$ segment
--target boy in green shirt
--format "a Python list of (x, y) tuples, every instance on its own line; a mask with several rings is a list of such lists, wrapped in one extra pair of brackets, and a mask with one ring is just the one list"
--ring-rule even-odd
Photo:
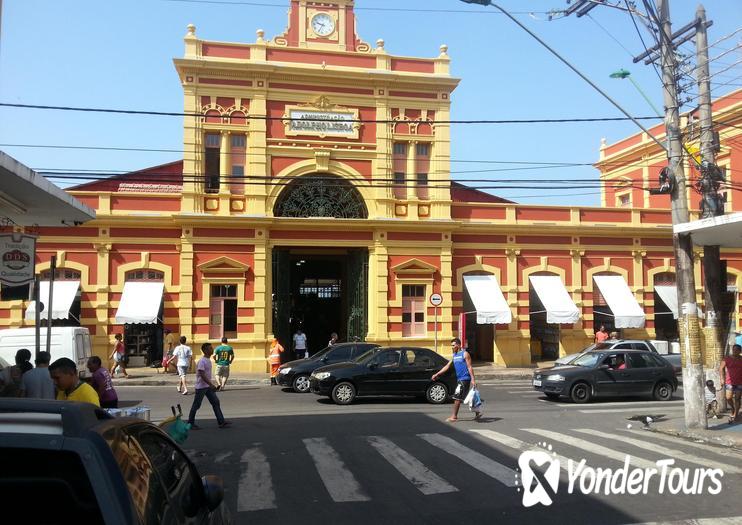
[(56, 400), (65, 400), (83, 402), (87, 402), (100, 407), (99, 397), (95, 389), (88, 384), (80, 380), (76, 364), (75, 362), (68, 358), (60, 358), (49, 366), (49, 373), (57, 388)]
[(220, 345), (214, 350), (214, 359), (216, 363), (216, 368), (217, 390), (224, 390), (229, 377), (230, 365), (234, 359), (234, 352), (232, 347), (227, 344), (227, 337), (222, 337)]

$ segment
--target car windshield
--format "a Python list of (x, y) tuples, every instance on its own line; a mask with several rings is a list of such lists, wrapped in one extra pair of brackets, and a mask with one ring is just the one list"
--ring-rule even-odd
[(610, 348), (611, 345), (604, 342), (599, 342), (601, 343), (595, 343), (590, 345), (582, 350), (581, 351), (580, 353), (584, 353), (589, 352), (595, 350), (602, 350)]
[(571, 362), (570, 365), (580, 366), (585, 367), (595, 367), (597, 363), (603, 354), (597, 353), (589, 353), (580, 356)]
[(329, 346), (319, 351), (312, 356), (313, 359), (319, 359), (321, 358), (329, 352), (333, 347), (334, 346)]

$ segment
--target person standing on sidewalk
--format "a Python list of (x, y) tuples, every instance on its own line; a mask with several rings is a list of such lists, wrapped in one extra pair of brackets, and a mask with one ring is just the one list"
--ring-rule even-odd
[(118, 333), (114, 335), (115, 340), (112, 353), (109, 358), (114, 361), (110, 371), (110, 375), (114, 376), (116, 368), (123, 372), (125, 378), (130, 378), (126, 370), (125, 355), (125, 347), (122, 341), (122, 334)]
[(179, 382), (177, 388), (178, 392), (186, 396), (188, 392), (186, 381), (186, 375), (192, 364), (192, 351), (190, 347), (186, 345), (187, 339), (185, 336), (181, 336), (179, 340), (180, 344), (173, 350), (173, 355), (177, 360), (176, 364), (179, 377)]
[(295, 352), (296, 359), (300, 359), (308, 357), (307, 346), (307, 337), (303, 332), (301, 328), (299, 328), (293, 337), (294, 348)]
[(215, 349), (214, 358), (216, 365), (217, 390), (224, 391), (230, 372), (230, 366), (234, 359), (234, 352), (232, 347), (226, 343), (229, 342), (225, 336), (221, 340), (221, 344)]
[(283, 346), (280, 344), (277, 338), (273, 338), (269, 352), (268, 361), (270, 365), (271, 369), (271, 379), (270, 381), (271, 385), (277, 385), (277, 381), (276, 377), (281, 363), (281, 354), (284, 350)]
[(95, 389), (98, 394), (101, 408), (118, 408), (118, 397), (113, 385), (111, 376), (108, 370), (102, 367), (101, 359), (97, 356), (91, 356), (87, 362), (87, 368), (92, 374), (90, 385)]
[(732, 412), (728, 422), (731, 424), (736, 422), (740, 409), (740, 402), (742, 398), (742, 346), (735, 344), (732, 348), (732, 355), (724, 358), (721, 363), (719, 373), (724, 385), (727, 402), (732, 408)]
[[(457, 378), (457, 387), (453, 395), (454, 403), (452, 416), (446, 420), (452, 422), (458, 421), (458, 414), (461, 404), (466, 397), (470, 388), (476, 387), (470, 356), (467, 350), (461, 348), (461, 342), (459, 338), (453, 338), (451, 343), (453, 354), (452, 359), (439, 371), (430, 378), (434, 381), (448, 371), (453, 363)], [(482, 415), (481, 412), (476, 412), (475, 419), (479, 419)]]
[(59, 358), (49, 366), (49, 373), (57, 388), (57, 392), (56, 399), (62, 401), (70, 401), (87, 402), (100, 407), (100, 402), (99, 397), (95, 389), (88, 384), (80, 380), (76, 363), (68, 358)]
[(205, 343), (200, 347), (203, 355), (198, 362), (196, 368), (195, 397), (189, 415), (188, 422), (193, 430), (199, 430), (200, 428), (195, 422), (195, 417), (197, 412), (200, 408), (204, 397), (207, 397), (212, 407), (220, 429), (228, 426), (232, 423), (224, 419), (220, 406), (220, 402), (216, 393), (217, 388), (212, 381), (212, 368), (211, 357), (213, 353), (213, 349), (211, 343)]
[(56, 389), (50, 375), (48, 367), (50, 362), (50, 353), (41, 350), (35, 360), (36, 367), (22, 375), (21, 382), (22, 396), (29, 398), (45, 399), (54, 400), (56, 397)]

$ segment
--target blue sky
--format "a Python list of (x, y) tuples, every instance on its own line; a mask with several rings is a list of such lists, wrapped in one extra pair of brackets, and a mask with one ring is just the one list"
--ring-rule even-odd
[[(0, 41), (0, 102), (13, 103), (99, 107), (182, 112), (182, 91), (171, 59), (182, 56), (187, 23), (196, 24), (199, 38), (253, 43), (256, 29), (265, 29), (267, 39), (281, 33), (286, 25), (288, 0), (260, 0), (232, 5), (161, 0), (4, 0)], [(357, 0), (358, 32), (370, 44), (382, 37), (390, 54), (433, 57), (442, 43), (449, 45), (453, 74), (463, 80), (453, 97), (452, 119), (521, 119), (615, 117), (621, 114), (521, 29), (491, 8), (468, 5), (456, 0)], [(588, 165), (559, 168), (510, 163), (590, 163), (596, 161), (602, 136), (612, 143), (638, 130), (629, 122), (492, 125), (454, 125), (452, 175), (454, 179), (501, 180), (520, 181), (527, 188), (490, 191), (523, 203), (599, 205), (596, 189), (541, 190), (533, 187), (532, 179), (597, 179), (598, 171)], [(102, 170), (135, 170), (181, 158), (177, 152), (118, 152), (75, 149), (22, 148), (5, 144), (120, 147), (174, 150), (182, 149), (182, 118), (114, 115), (0, 108), (0, 148), (35, 169)], [(661, 84), (653, 68), (630, 60), (644, 48), (627, 12), (607, 7), (596, 7), (589, 16), (548, 21), (546, 12), (566, 7), (566, 0), (501, 0), (501, 6), (518, 13), (519, 18), (636, 116), (649, 116), (655, 113), (629, 81), (609, 79), (609, 73), (625, 67), (657, 107), (662, 108)], [(715, 22), (708, 32), (711, 43), (742, 27), (742, 17), (737, 0), (715, 0), (707, 3), (707, 17)], [(709, 50), (712, 58), (728, 50), (733, 51), (712, 63), (712, 74), (742, 59), (742, 31)], [(715, 97), (742, 87), (741, 64), (712, 78)], [(698, 4), (695, 0), (672, 0), (671, 14), (675, 30), (691, 20)], [(401, 8), (427, 10), (453, 10), (457, 12), (388, 11), (363, 8)], [(639, 25), (646, 43), (652, 36)], [(681, 51), (693, 53), (693, 46), (687, 43)], [(693, 85), (689, 97), (698, 92)]]

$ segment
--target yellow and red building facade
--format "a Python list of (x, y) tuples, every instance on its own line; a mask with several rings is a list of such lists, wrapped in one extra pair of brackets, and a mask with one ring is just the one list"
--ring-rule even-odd
[[(672, 339), (672, 322), (663, 321), (663, 335), (657, 332), (657, 284), (672, 285), (674, 277), (671, 219), (667, 203), (635, 189), (628, 206), (607, 184), (602, 207), (519, 205), (450, 181), (450, 105), (458, 80), (450, 75), (450, 59), (445, 45), (433, 59), (390, 55), (381, 40), (370, 46), (357, 36), (353, 0), (291, 0), (287, 32), (269, 41), (259, 29), (255, 43), (243, 44), (201, 40), (191, 25), (185, 37), (185, 56), (174, 61), (184, 90), (184, 160), (69, 189), (74, 197), (96, 210), (97, 220), (75, 228), (41, 228), (37, 252), (37, 271), (48, 271), (52, 254), (65, 277), (79, 280), (79, 323), (90, 328), (95, 353), (105, 358), (115, 333), (125, 332), (133, 353), (138, 343), (161, 339), (164, 327), (186, 337), (194, 347), (226, 336), (236, 351), (235, 370), (264, 373), (269, 342), (277, 335), (286, 347), (299, 325), (307, 332), (313, 352), (323, 347), (332, 332), (385, 345), (435, 346), (445, 355), (450, 338), (459, 334), (461, 313), (466, 319), (466, 334), (476, 358), (509, 367), (530, 366), (533, 361), (575, 351), (592, 342), (597, 323), (611, 324), (611, 306), (594, 279), (601, 276), (620, 277), (646, 318), (637, 327), (622, 329), (623, 337)], [(137, 328), (120, 314), (128, 283), (160, 283), (160, 312)], [(602, 148), (599, 165), (603, 179), (636, 175), (629, 166), (651, 149), (642, 137)], [(555, 276), (578, 313), (573, 323), (548, 323), (545, 298), (535, 293), (531, 277)], [(477, 324), (478, 296), (488, 296), (493, 288), (470, 290), (464, 284), (465, 276), (492, 276), (510, 316), (496, 324)], [(24, 326), (27, 301), (0, 302), (0, 326)], [(729, 285), (742, 287), (742, 253), (728, 253)], [(654, 151), (652, 164), (637, 169), (648, 182), (662, 159)], [(723, 148), (735, 140), (731, 126), (722, 138)], [(437, 310), (428, 299), (435, 292), (443, 298)], [(698, 299), (702, 302), (700, 266), (697, 262)], [(669, 308), (663, 307), (664, 319), (673, 319)]]

